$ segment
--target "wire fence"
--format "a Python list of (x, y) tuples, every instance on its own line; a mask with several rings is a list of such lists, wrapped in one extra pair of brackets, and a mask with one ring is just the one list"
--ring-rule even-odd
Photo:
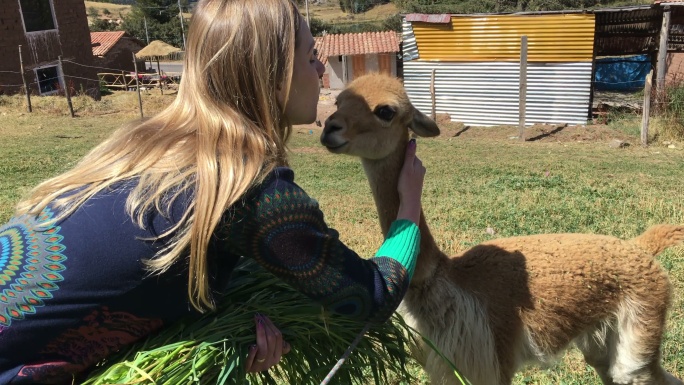
[[(92, 87), (103, 87), (116, 90), (134, 90), (137, 85), (149, 88), (156, 87), (160, 88), (164, 87), (171, 88), (178, 86), (182, 75), (180, 72), (138, 72), (138, 85), (135, 80), (136, 76), (135, 72), (128, 69), (89, 65), (77, 62), (73, 60), (65, 59), (61, 61), (68, 64), (91, 69), (97, 71), (97, 78), (90, 78), (67, 74), (60, 68), (61, 74), (57, 77), (45, 78), (34, 81), (27, 81), (26, 84), (11, 84), (0, 82), (0, 88), (22, 88), (26, 86), (30, 87), (47, 83), (51, 81), (58, 81), (60, 84), (53, 84), (52, 87), (58, 89), (65, 87), (63, 79), (74, 79), (92, 83)], [(59, 61), (50, 61), (52, 62), (41, 63), (41, 69), (57, 66), (59, 65)], [(20, 71), (1, 70), (0, 74), (11, 74), (22, 75)], [(24, 70), (23, 75), (36, 76), (35, 69)]]
[[(131, 72), (129, 69), (115, 68), (99, 65), (93, 65), (81, 63), (72, 59), (64, 59), (60, 56), (57, 60), (40, 63), (40, 67), (35, 66), (25, 69), (21, 60), (17, 62), (23, 71), (5, 70), (0, 71), (0, 95), (6, 92), (18, 92), (26, 96), (26, 105), (28, 112), (32, 112), (31, 96), (37, 90), (40, 96), (59, 95), (66, 97), (71, 116), (75, 117), (71, 97), (80, 94), (84, 94), (98, 99), (101, 94), (111, 90), (138, 91), (140, 116), (143, 117), (143, 107), (140, 92), (157, 88), (163, 95), (165, 90), (175, 90), (179, 85), (182, 73), (137, 71), (137, 61), (133, 55), (131, 58), (136, 70)], [(16, 83), (2, 82), (3, 74), (21, 75), (22, 83)], [(90, 69), (97, 74), (94, 78), (69, 68), (65, 71), (66, 66), (73, 66)], [(100, 72), (104, 70), (112, 72)]]

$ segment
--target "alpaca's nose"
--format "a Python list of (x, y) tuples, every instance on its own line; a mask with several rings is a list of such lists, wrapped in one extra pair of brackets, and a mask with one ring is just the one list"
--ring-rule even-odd
[(339, 122), (334, 120), (332, 121), (328, 119), (325, 124), (324, 131), (328, 133), (333, 133), (339, 131), (343, 129), (343, 125)]

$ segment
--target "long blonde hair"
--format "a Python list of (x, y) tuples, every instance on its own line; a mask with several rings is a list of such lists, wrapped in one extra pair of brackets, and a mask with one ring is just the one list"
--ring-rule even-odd
[(149, 120), (118, 131), (88, 154), (71, 170), (38, 185), (27, 199), (17, 205), (17, 213), (38, 215), (49, 203), (61, 209), (59, 219), (69, 215), (93, 195), (117, 182), (137, 178), (137, 184), (127, 199), (127, 210), (138, 226), (144, 227), (146, 213), (153, 209), (167, 215), (166, 202), (184, 191), (194, 191), (194, 198), (178, 224), (160, 237), (173, 235), (170, 244), (147, 263), (153, 273), (163, 273), (182, 257), (189, 255), (188, 295), (193, 306), (200, 311), (214, 308), (209, 281), (206, 254), (212, 234), (226, 210), (276, 166), (287, 164), (285, 145), (292, 129), (282, 113), (286, 100), (278, 103), (277, 92), (289, 95), (297, 33), (301, 17), (291, 0), (201, 0), (195, 9), (188, 33), (183, 76), (176, 99), (170, 106)]

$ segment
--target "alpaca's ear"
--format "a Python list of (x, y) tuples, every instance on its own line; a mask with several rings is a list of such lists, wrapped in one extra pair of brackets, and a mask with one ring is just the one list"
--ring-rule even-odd
[(413, 116), (411, 121), (408, 127), (417, 135), (423, 137), (431, 137), (438, 136), (440, 132), (439, 128), (435, 122), (424, 114), (414, 107), (413, 110)]

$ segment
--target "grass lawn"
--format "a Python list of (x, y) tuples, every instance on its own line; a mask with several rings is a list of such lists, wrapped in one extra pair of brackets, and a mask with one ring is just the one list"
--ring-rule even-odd
[[(556, 232), (586, 232), (632, 238), (653, 223), (684, 223), (684, 153), (681, 142), (670, 148), (657, 144), (643, 149), (631, 129), (624, 132), (618, 127), (568, 127), (563, 129), (531, 128), (526, 137), (534, 140), (523, 142), (509, 138), (518, 130), (512, 127), (456, 129), (445, 123), (443, 136), (432, 139), (418, 139), (418, 153), (428, 170), (424, 192), (424, 210), (438, 244), (447, 252), (456, 253), (487, 239), (517, 235)], [(23, 110), (21, 98), (0, 96), (0, 222), (9, 219), (16, 201), (39, 181), (69, 168), (87, 151), (126, 121), (137, 118), (137, 99), (134, 93), (115, 93), (98, 102), (82, 97), (73, 99), (78, 118), (70, 118), (63, 97), (34, 98), (34, 113)], [(328, 154), (318, 143), (319, 128), (313, 125), (296, 127), (291, 140), (291, 163), (297, 174), (297, 182), (319, 201), (330, 225), (339, 231), (343, 240), (361, 255), (371, 256), (382, 242), (374, 205), (359, 162), (354, 158)], [(684, 246), (666, 250), (658, 259), (669, 272), (675, 293), (663, 349), (664, 367), (679, 378), (684, 377)], [(515, 384), (600, 384), (598, 377), (583, 362), (578, 352), (572, 349), (550, 368), (526, 370), (516, 377)], [(143, 94), (146, 115), (152, 114), (172, 99), (173, 95)], [(632, 144), (623, 148), (612, 148), (608, 144), (615, 137)], [(413, 370), (422, 378), (417, 364)]]

